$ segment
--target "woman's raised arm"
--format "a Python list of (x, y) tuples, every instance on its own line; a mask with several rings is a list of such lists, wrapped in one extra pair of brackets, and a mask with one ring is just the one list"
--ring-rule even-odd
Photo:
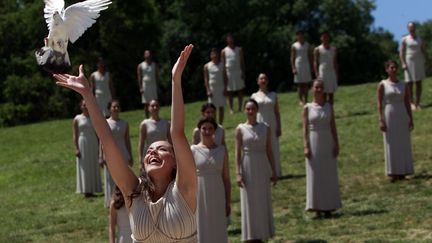
[(97, 104), (88, 81), (84, 75), (83, 69), (83, 65), (80, 65), (79, 70), (79, 76), (74, 76), (67, 74), (54, 74), (54, 78), (57, 80), (56, 84), (73, 90), (80, 94), (84, 99), (89, 112), (92, 123), (103, 147), (106, 157), (106, 163), (114, 181), (119, 187), (125, 197), (130, 196), (131, 194), (136, 188), (138, 184), (138, 179), (133, 172), (128, 166), (128, 161), (126, 161), (121, 152), (102, 113), (102, 112)]

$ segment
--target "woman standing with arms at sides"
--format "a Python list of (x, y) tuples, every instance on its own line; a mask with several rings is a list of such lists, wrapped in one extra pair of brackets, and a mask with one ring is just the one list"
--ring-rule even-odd
[[(409, 22), (407, 26), (408, 27), (409, 35), (403, 37), (401, 41), (400, 54), (400, 60), (404, 69), (405, 79), (409, 87), (408, 91), (409, 91), (411, 107), (414, 110), (420, 107), (420, 102), (422, 90), (422, 81), (426, 76), (425, 71), (426, 49), (424, 43), (421, 38), (416, 35), (416, 26), (414, 22)], [(416, 96), (415, 103), (413, 100), (413, 81), (416, 85)]]
[(150, 118), (143, 120), (140, 125), (139, 130), (139, 142), (138, 146), (140, 164), (144, 157), (150, 144), (157, 141), (167, 141), (171, 143), (170, 130), (170, 125), (169, 121), (160, 118), (159, 115), (160, 106), (158, 100), (153, 100), (149, 102), (148, 110), (149, 108)]
[(195, 216), (197, 183), (196, 166), (188, 143), (184, 133), (184, 107), (181, 80), (182, 73), (192, 50), (193, 46), (188, 44), (182, 52), (172, 71), (172, 98), (171, 115), (172, 119), (171, 134), (173, 145), (165, 141), (156, 142), (151, 145), (142, 163), (142, 174), (139, 179), (127, 165), (127, 161), (112, 134), (107, 123), (98, 107), (85, 77), (81, 65), (79, 77), (66, 74), (56, 74), (57, 84), (75, 90), (83, 96), (86, 102), (90, 115), (98, 136), (105, 149), (107, 165), (112, 175), (113, 179), (120, 189), (125, 199), (125, 204), (129, 211), (133, 242), (178, 242), (182, 243), (197, 242), (196, 235), (196, 221)]
[(212, 104), (219, 109), (219, 124), (223, 124), (224, 116), (225, 96), (227, 92), (227, 80), (224, 76), (224, 64), (220, 60), (218, 51), (216, 48), (212, 48), (210, 55), (211, 61), (204, 65), (204, 80), (208, 98), (208, 102)]
[(76, 115), (73, 121), (73, 142), (75, 147), (76, 165), (77, 172), (76, 173), (77, 178), (76, 183), (76, 193), (83, 193), (85, 197), (95, 196), (92, 194), (102, 192), (102, 189), (100, 173), (98, 162), (98, 147), (99, 142), (91, 122), (85, 101), (81, 99), (80, 106), (82, 114)]
[(294, 83), (296, 83), (298, 88), (298, 93), (301, 107), (302, 106), (307, 103), (308, 95), (309, 84), (312, 80), (311, 72), (312, 62), (312, 54), (309, 43), (305, 39), (303, 31), (296, 31), (296, 37), (297, 41), (291, 46), (291, 62), (292, 72), (294, 76)]
[(323, 32), (320, 37), (321, 45), (315, 48), (314, 53), (314, 71), (317, 79), (322, 80), (324, 84), (324, 91), (326, 102), (327, 100), (332, 106), (334, 102), (334, 92), (336, 91), (339, 77), (338, 76), (338, 68), (336, 48), (330, 45), (330, 36), (328, 32)]
[(207, 117), (202, 117), (196, 126), (200, 129), (201, 141), (198, 145), (192, 145), (191, 148), (195, 161), (197, 169), (198, 181), (197, 208), (198, 241), (209, 243), (228, 243), (227, 226), (227, 217), (230, 213), (231, 190), (231, 186), (229, 174), (228, 153), (224, 145), (217, 145), (213, 139), (215, 130), (217, 125), (213, 118)]
[(281, 125), (279, 109), (278, 100), (276, 93), (268, 91), (268, 83), (269, 81), (267, 75), (263, 73), (260, 73), (257, 79), (257, 83), (259, 87), (258, 92), (252, 94), (251, 98), (257, 102), (259, 106), (257, 117), (258, 122), (266, 123), (270, 127), (271, 133), (271, 143), (276, 174), (277, 178), (282, 176), (282, 170), (280, 161), (279, 146), (279, 138), (281, 135)]
[(97, 102), (105, 117), (109, 117), (110, 115), (108, 107), (107, 109), (108, 104), (114, 96), (114, 91), (111, 74), (106, 70), (105, 62), (104, 62), (103, 58), (99, 58), (97, 64), (97, 70), (91, 74), (89, 79), (92, 87), (93, 87), (93, 92), (96, 98)]
[(333, 106), (325, 100), (324, 85), (322, 81), (316, 80), (312, 84), (313, 102), (304, 105), (303, 119), (304, 154), (306, 158), (306, 176), (307, 180), (306, 211), (315, 211), (319, 218), (323, 212), (325, 217), (330, 217), (332, 211), (342, 207), (338, 178), (337, 161), (336, 159), (339, 153), (339, 144), (333, 109)]
[(262, 242), (274, 236), (274, 228), (270, 180), (275, 186), (277, 179), (274, 163), (271, 142), (271, 130), (266, 124), (257, 122), (258, 103), (253, 98), (246, 101), (244, 108), (247, 118), (246, 122), (238, 125), (235, 132), (236, 136), (235, 147), (237, 183), (240, 188), (241, 211), (242, 241), (251, 242)]
[(149, 111), (148, 106), (151, 100), (157, 100), (158, 98), (157, 89), (158, 91), (159, 75), (159, 68), (157, 64), (152, 60), (152, 55), (150, 50), (145, 50), (144, 55), (144, 61), (137, 66), (137, 78), (139, 86), (140, 94), (141, 92), (142, 103), (144, 107), (146, 118), (150, 117), (149, 116)]
[[(206, 103), (202, 105), (201, 110), (201, 114), (203, 118), (211, 118), (215, 119), (216, 113), (216, 107), (211, 103)], [(220, 125), (218, 124), (213, 136), (214, 136), (214, 142), (218, 145), (226, 145), (225, 142), (225, 132), (224, 128)], [(192, 140), (192, 144), (199, 144), (201, 141), (201, 137), (199, 128), (195, 128), (193, 131)]]
[[(111, 115), (107, 120), (107, 121), (115, 140), (122, 152), (124, 157), (128, 163), (129, 166), (133, 166), (133, 162), (131, 154), (131, 146), (129, 132), (129, 127), (128, 123), (120, 118), (120, 102), (117, 100), (113, 100), (107, 104)], [(105, 167), (105, 207), (109, 207), (111, 201), (111, 197), (115, 184), (107, 167)], [(101, 164), (104, 165), (106, 160), (105, 149), (101, 144), (100, 158)]]
[(395, 61), (391, 60), (385, 64), (386, 71), (388, 75), (388, 79), (381, 81), (378, 86), (377, 93), (377, 104), (379, 116), (379, 125), (384, 137), (384, 143), (385, 167), (386, 173), (390, 178), (391, 182), (404, 179), (406, 175), (414, 174), (411, 146), (410, 131), (414, 128), (410, 105), (409, 86), (406, 86), (405, 83), (397, 79), (397, 72), (398, 66)]
[[(114, 190), (112, 195), (112, 199), (110, 204), (109, 227), (109, 243), (132, 243), (131, 233), (131, 229), (128, 216), (128, 212), (125, 205), (125, 201), (120, 189), (116, 186)], [(117, 238), (116, 235), (116, 227), (117, 229)]]

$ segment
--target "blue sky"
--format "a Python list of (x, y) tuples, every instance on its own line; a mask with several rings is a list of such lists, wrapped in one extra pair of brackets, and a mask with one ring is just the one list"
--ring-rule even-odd
[(398, 40), (407, 33), (406, 25), (410, 21), (414, 21), (423, 22), (432, 19), (432, 0), (376, 0), (376, 10), (371, 13), (375, 19), (374, 27), (382, 27), (387, 30), (394, 34), (394, 38)]

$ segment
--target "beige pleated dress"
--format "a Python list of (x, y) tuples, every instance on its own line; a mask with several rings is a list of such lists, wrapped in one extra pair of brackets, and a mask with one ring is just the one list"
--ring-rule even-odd
[(116, 210), (117, 218), (117, 239), (116, 243), (132, 243), (130, 222), (129, 221), (129, 215), (128, 211), (125, 206), (124, 206), (119, 209)]
[(208, 97), (208, 102), (214, 105), (218, 108), (219, 107), (224, 107), (225, 105), (224, 87), (223, 68), (223, 62), (218, 62), (220, 63), (216, 64), (211, 61), (204, 65), (207, 69), (209, 78), (209, 88), (212, 93), (212, 97)]
[(169, 132), (170, 126), (170, 125), (169, 121), (163, 119), (155, 120), (150, 118), (142, 121), (140, 125), (145, 125), (146, 129), (146, 135), (145, 144), (142, 157), (144, 157), (145, 154), (148, 148), (153, 142), (160, 141), (168, 141), (168, 137), (167, 136)]
[(257, 101), (259, 108), (257, 116), (257, 121), (265, 123), (270, 127), (271, 131), (272, 149), (275, 166), (276, 176), (281, 177), (282, 175), (282, 171), (280, 159), (279, 136), (278, 138), (276, 129), (277, 125), (276, 115), (274, 111), (277, 100), (277, 94), (274, 92), (262, 93), (264, 92), (257, 92), (252, 94), (251, 98)]
[(402, 42), (405, 42), (406, 46), (405, 53), (405, 60), (407, 68), (404, 72), (405, 77), (405, 81), (408, 82), (412, 81), (414, 82), (423, 80), (426, 76), (425, 69), (425, 58), (422, 51), (423, 40), (419, 37), (414, 38), (410, 35), (402, 37)]
[(405, 83), (400, 81), (396, 83), (386, 80), (380, 81), (384, 86), (384, 95), (383, 99), (384, 107), (384, 114), (387, 131), (383, 133), (384, 141), (385, 169), (386, 175), (409, 175), (414, 173), (409, 124), (409, 118), (404, 101), (405, 91)]
[(306, 210), (311, 211), (332, 211), (342, 207), (338, 178), (337, 161), (333, 154), (335, 143), (331, 131), (330, 123), (331, 121), (332, 108), (330, 104), (326, 103), (322, 107), (314, 103), (308, 103), (306, 105), (308, 109), (308, 116), (309, 138), (311, 154), (311, 158), (306, 160), (306, 175), (307, 183)]
[[(110, 118), (107, 121), (115, 140), (121, 151), (125, 160), (128, 161), (130, 160), (131, 156), (128, 151), (125, 141), (125, 137), (128, 124), (125, 120), (114, 120)], [(107, 209), (110, 205), (112, 193), (115, 187), (115, 184), (107, 167), (108, 166), (104, 166), (105, 182), (104, 197), (105, 199), (104, 204)]]
[(142, 76), (142, 87), (143, 91), (141, 99), (142, 99), (142, 103), (145, 104), (150, 103), (151, 100), (157, 100), (158, 98), (157, 92), (156, 73), (156, 63), (152, 62), (153, 63), (149, 64), (145, 61), (139, 64), (141, 70)]
[(335, 68), (334, 64), (334, 60), (336, 53), (336, 48), (332, 46), (331, 45), (329, 49), (327, 49), (322, 45), (321, 45), (317, 47), (319, 54), (319, 76), (322, 80), (324, 84), (324, 92), (327, 93), (333, 93), (336, 91), (337, 87), (337, 77)]
[(176, 184), (173, 181), (168, 187), (163, 197), (161, 197), (158, 201), (154, 202), (146, 200), (144, 195), (141, 195), (133, 199), (129, 214), (129, 218), (131, 226), (133, 242), (158, 243), (197, 243), (197, 232), (196, 215), (189, 207), (178, 189)]
[(304, 42), (303, 45), (299, 42), (297, 40), (292, 46), (292, 47), (295, 51), (295, 67), (298, 73), (294, 75), (294, 83), (308, 83), (312, 81), (312, 77), (311, 73), (309, 56), (310, 46), (308, 42)]
[(274, 227), (272, 207), (271, 184), (271, 167), (266, 152), (267, 130), (268, 126), (263, 123), (257, 123), (256, 125), (240, 124), (238, 127), (240, 130), (242, 138), (242, 150), (243, 152), (241, 166), (241, 173), (245, 184), (244, 188), (240, 188), (241, 211), (242, 241), (255, 239), (266, 240), (274, 236)]
[(241, 47), (237, 46), (233, 49), (228, 46), (224, 48), (225, 60), (225, 65), (228, 81), (227, 87), (227, 91), (237, 91), (242, 90), (245, 86), (245, 82), (243, 78), (242, 79), (241, 62)]
[(109, 72), (106, 72), (103, 74), (98, 71), (96, 71), (91, 74), (94, 78), (95, 88), (95, 97), (98, 105), (102, 111), (104, 116), (106, 117), (110, 115), (110, 113), (108, 109), (108, 103), (112, 100), (112, 96), (111, 91), (109, 86), (109, 82), (110, 76)]
[(225, 190), (222, 175), (225, 152), (226, 151), (225, 146), (221, 145), (215, 148), (209, 149), (200, 145), (192, 145), (191, 148), (197, 168), (198, 183), (197, 202), (197, 222), (198, 242), (214, 243), (228, 243), (227, 224), (225, 208), (226, 203), (225, 196)]
[(76, 157), (76, 193), (97, 193), (102, 192), (102, 185), (99, 166), (98, 162), (99, 154), (99, 145), (97, 136), (91, 122), (90, 118), (81, 114), (73, 118), (76, 120), (78, 129), (78, 144), (81, 155), (81, 158)]

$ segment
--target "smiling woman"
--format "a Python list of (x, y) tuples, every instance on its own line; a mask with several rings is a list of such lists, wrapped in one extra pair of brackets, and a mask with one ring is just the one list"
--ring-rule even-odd
[(66, 74), (55, 74), (54, 77), (58, 80), (57, 84), (74, 90), (83, 96), (88, 108), (91, 119), (95, 127), (96, 132), (105, 150), (106, 162), (113, 179), (124, 196), (129, 213), (133, 242), (197, 242), (196, 233), (196, 221), (195, 216), (197, 183), (195, 162), (190, 148), (184, 133), (184, 105), (182, 91), (181, 76), (194, 45), (189, 45), (184, 48), (172, 70), (172, 104), (171, 109), (172, 125), (170, 131), (173, 144), (162, 141), (153, 143), (145, 155), (141, 179), (137, 178), (128, 166), (125, 158), (116, 142), (102, 113), (97, 104), (87, 80), (83, 72), (83, 68), (81, 64), (79, 76), (74, 76)]

